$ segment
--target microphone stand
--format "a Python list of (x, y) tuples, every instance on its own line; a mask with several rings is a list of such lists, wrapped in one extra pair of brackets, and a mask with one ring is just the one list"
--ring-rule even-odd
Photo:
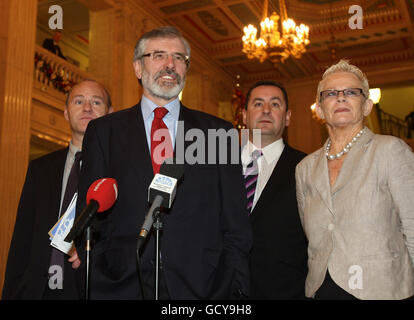
[(86, 270), (85, 281), (86, 285), (85, 290), (85, 300), (89, 300), (89, 290), (90, 270), (90, 261), (91, 241), (91, 233), (90, 226), (88, 226), (86, 230), (86, 244), (85, 248), (86, 254)]
[(161, 211), (162, 210), (158, 209), (153, 214), (155, 222), (154, 221), (153, 226), (156, 231), (156, 241), (155, 256), (156, 254), (155, 261), (155, 300), (159, 300), (159, 281), (160, 259), (160, 231), (162, 230), (163, 226), (161, 219)]

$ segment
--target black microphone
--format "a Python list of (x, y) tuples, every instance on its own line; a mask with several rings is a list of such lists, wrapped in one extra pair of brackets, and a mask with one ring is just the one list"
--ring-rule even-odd
[(172, 163), (171, 159), (166, 159), (160, 167), (160, 172), (155, 175), (149, 187), (148, 196), (148, 201), (152, 204), (146, 216), (139, 235), (137, 246), (137, 252), (139, 250), (152, 227), (154, 220), (154, 214), (159, 213), (161, 207), (170, 208), (175, 198), (176, 190), (178, 182), (180, 181), (184, 174), (184, 164), (176, 164)]
[(96, 213), (108, 210), (113, 205), (117, 198), (118, 190), (118, 186), (116, 180), (112, 178), (103, 178), (95, 181), (89, 188), (86, 197), (87, 203), (87, 207), (84, 208), (74, 223), (69, 233), (64, 240), (64, 241), (69, 243), (79, 236), (84, 230), (87, 226)]

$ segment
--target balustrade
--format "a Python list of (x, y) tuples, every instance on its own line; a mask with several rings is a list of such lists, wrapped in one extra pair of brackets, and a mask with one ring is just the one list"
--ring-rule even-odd
[(64, 93), (68, 92), (73, 85), (85, 79), (94, 77), (75, 66), (70, 63), (38, 45), (36, 45), (35, 48), (35, 58), (34, 56), (35, 70), (34, 74), (35, 86), (39, 84), (43, 91), (46, 91), (52, 88), (61, 92)]

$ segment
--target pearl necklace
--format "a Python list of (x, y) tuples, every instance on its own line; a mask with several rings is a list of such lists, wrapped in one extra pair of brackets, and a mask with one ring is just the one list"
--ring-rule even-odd
[(333, 160), (341, 158), (344, 154), (348, 153), (351, 148), (353, 145), (363, 133), (365, 128), (364, 128), (360, 130), (344, 148), (338, 153), (333, 155), (329, 155), (329, 153), (331, 145), (331, 140), (329, 139), (325, 149), (326, 150), (325, 154), (328, 160)]

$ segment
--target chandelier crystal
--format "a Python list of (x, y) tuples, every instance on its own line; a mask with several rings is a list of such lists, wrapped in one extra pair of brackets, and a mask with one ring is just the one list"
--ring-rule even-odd
[[(306, 50), (305, 46), (309, 44), (309, 27), (303, 24), (297, 26), (293, 19), (288, 18), (284, 0), (279, 0), (280, 16), (274, 11), (271, 16), (267, 18), (268, 8), (268, 0), (265, 0), (263, 10), (263, 19), (260, 23), (261, 33), (259, 38), (257, 38), (257, 29), (251, 24), (244, 28), (244, 36), (242, 37), (243, 45), (243, 51), (249, 59), (257, 58), (262, 63), (268, 58), (275, 66), (281, 62), (283, 63), (290, 55), (298, 59)], [(281, 31), (279, 33), (279, 27), (281, 27)]]

